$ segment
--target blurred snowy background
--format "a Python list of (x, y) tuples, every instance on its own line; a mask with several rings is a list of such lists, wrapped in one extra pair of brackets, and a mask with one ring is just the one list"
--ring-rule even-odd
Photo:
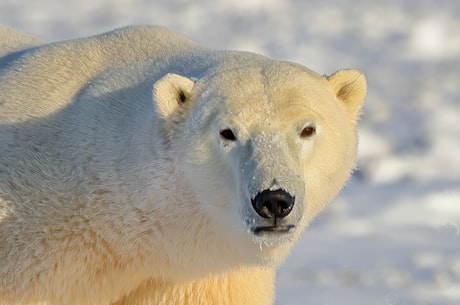
[(161, 1), (139, 0), (82, 0), (69, 2), (56, 0), (1, 0), (0, 5), (0, 23), (15, 27), (50, 41), (89, 35), (130, 24), (158, 24), (177, 31), (209, 47), (255, 51), (276, 58), (299, 62), (323, 74), (329, 74), (340, 68), (352, 67), (362, 70), (368, 77), (369, 93), (360, 126), (359, 168), (350, 183), (326, 212), (313, 223), (279, 272), (276, 305), (460, 305), (460, 0), (385, 0), (379, 1), (353, 0), (223, 0), (205, 1), (165, 0)]

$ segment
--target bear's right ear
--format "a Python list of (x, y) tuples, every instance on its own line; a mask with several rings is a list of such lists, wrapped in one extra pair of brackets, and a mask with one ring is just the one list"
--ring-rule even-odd
[(162, 116), (167, 117), (176, 111), (183, 104), (189, 99), (194, 85), (194, 83), (191, 79), (172, 73), (167, 74), (156, 82), (153, 87), (153, 97), (157, 107), (158, 111)]

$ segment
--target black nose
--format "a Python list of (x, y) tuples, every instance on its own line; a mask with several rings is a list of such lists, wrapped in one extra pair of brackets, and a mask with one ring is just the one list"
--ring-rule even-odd
[(264, 218), (283, 218), (287, 216), (291, 212), (295, 202), (295, 198), (285, 191), (280, 189), (272, 191), (267, 189), (257, 194), (254, 199), (251, 200), (253, 207), (257, 214)]

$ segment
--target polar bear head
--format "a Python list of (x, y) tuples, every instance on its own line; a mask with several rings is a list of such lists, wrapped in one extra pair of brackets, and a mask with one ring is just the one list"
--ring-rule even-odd
[(214, 231), (222, 232), (221, 237), (237, 251), (246, 251), (246, 255), (277, 263), (282, 259), (311, 219), (318, 214), (343, 186), (354, 167), (357, 143), (356, 122), (366, 93), (366, 83), (362, 74), (354, 70), (343, 70), (325, 78), (303, 67), (291, 63), (268, 60), (257, 61), (243, 65), (220, 66), (204, 77), (194, 80), (175, 74), (168, 74), (154, 84), (154, 101), (158, 112), (163, 121), (163, 133), (177, 169), (193, 194), (193, 199), (210, 221)]

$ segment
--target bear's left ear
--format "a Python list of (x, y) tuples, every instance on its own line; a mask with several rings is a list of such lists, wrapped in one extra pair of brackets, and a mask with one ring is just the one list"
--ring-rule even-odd
[(158, 111), (162, 116), (167, 117), (173, 113), (183, 105), (190, 97), (195, 82), (190, 79), (173, 73), (169, 73), (157, 81), (153, 86), (153, 97), (157, 107)]
[(367, 86), (365, 76), (360, 72), (356, 70), (340, 70), (333, 74), (326, 77), (339, 101), (345, 102), (345, 106), (349, 113), (352, 121), (356, 121), (358, 117), (366, 95), (367, 90)]

